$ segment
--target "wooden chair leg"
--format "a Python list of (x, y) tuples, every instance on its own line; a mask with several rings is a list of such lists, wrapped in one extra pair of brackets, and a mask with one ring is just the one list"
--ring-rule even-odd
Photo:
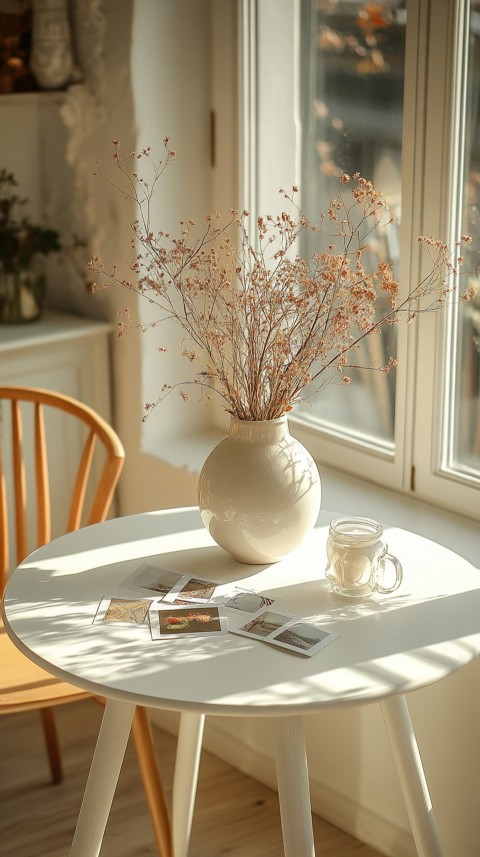
[(146, 709), (137, 706), (132, 723), (132, 734), (134, 741), (153, 829), (158, 851), (160, 857), (172, 857), (171, 827), (162, 784), (156, 760), (151, 730)]
[(63, 781), (63, 773), (57, 731), (53, 711), (51, 708), (42, 708), (39, 713), (41, 717), (44, 735), (52, 778), (52, 781), (55, 785)]

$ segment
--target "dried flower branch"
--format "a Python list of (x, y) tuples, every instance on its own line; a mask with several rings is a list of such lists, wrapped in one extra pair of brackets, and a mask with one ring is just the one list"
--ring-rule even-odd
[[(124, 193), (138, 205), (139, 217), (133, 224), (132, 247), (136, 254), (130, 266), (136, 280), (119, 278), (115, 267), (108, 271), (96, 255), (90, 260), (89, 269), (102, 275), (102, 282), (93, 285), (93, 291), (113, 285), (135, 291), (159, 309), (159, 319), (143, 326), (132, 321), (127, 312), (119, 322), (119, 336), (132, 326), (145, 330), (165, 319), (175, 321), (183, 331), (181, 354), (200, 369), (188, 383), (199, 385), (207, 399), (213, 391), (222, 397), (226, 411), (241, 420), (265, 420), (277, 418), (333, 379), (337, 370), (343, 383), (351, 382), (344, 370), (355, 367), (352, 356), (363, 340), (404, 317), (410, 323), (419, 313), (440, 309), (456, 286), (461, 262), (460, 245), (472, 239), (464, 235), (451, 249), (442, 241), (427, 237), (418, 238), (432, 260), (429, 274), (402, 299), (390, 262), (378, 261), (369, 269), (365, 261), (372, 234), (392, 223), (382, 194), (362, 175), (342, 176), (337, 199), (332, 199), (319, 227), (310, 223), (295, 203), (297, 188), (281, 192), (293, 212), (257, 218), (255, 242), (249, 238), (248, 213), (232, 210), (224, 223), (215, 211), (199, 230), (193, 221), (181, 222), (179, 236), (152, 230), (151, 201), (158, 179), (175, 155), (164, 138), (165, 158), (157, 164), (151, 158), (150, 149), (121, 158), (118, 141), (114, 141), (114, 162), (128, 188)], [(320, 231), (328, 236), (328, 249), (304, 260), (295, 253), (299, 239), (304, 230)], [(150, 182), (126, 165), (145, 158), (153, 175)], [(147, 404), (147, 413), (178, 385), (183, 399), (189, 398), (181, 385), (164, 384), (157, 402)], [(384, 366), (361, 367), (388, 373), (397, 362), (391, 356)], [(465, 300), (473, 297), (467, 290)]]

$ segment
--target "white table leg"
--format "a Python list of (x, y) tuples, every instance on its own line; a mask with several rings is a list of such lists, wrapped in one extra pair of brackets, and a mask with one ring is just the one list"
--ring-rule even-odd
[(419, 857), (442, 857), (442, 850), (439, 839), (431, 801), (417, 743), (405, 698), (401, 695), (388, 698), (381, 703), (381, 707), (385, 721), (400, 781), (413, 834)]
[(69, 857), (98, 857), (126, 748), (135, 709), (134, 704), (112, 700), (107, 701), (78, 819)]
[(180, 719), (173, 787), (172, 806), (172, 831), (173, 853), (174, 857), (187, 857), (190, 839), (197, 785), (205, 717), (203, 714), (183, 712)]
[(315, 857), (308, 773), (303, 724), (303, 718), (299, 716), (277, 719), (277, 736), (276, 757), (277, 779), (285, 857)]

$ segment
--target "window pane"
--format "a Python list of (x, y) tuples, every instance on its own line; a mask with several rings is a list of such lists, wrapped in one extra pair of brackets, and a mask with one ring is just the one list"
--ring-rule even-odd
[[(376, 4), (338, 0), (303, 0), (301, 30), (302, 210), (317, 224), (329, 201), (338, 194), (338, 177), (343, 173), (359, 172), (382, 191), (396, 219), (395, 225), (372, 237), (370, 251), (374, 267), (379, 260), (391, 262), (398, 277), (401, 188), (401, 154), (406, 13), (401, 2)], [(295, 412), (303, 419), (352, 437), (392, 450), (395, 409), (395, 373), (348, 369), (353, 383), (348, 386), (333, 381), (309, 403), (300, 405)], [(355, 364), (383, 366), (396, 352), (395, 327), (390, 327), (379, 336), (369, 336), (362, 344), (363, 352), (355, 353)], [(314, 233), (304, 239), (301, 254), (309, 257), (315, 251), (326, 248), (328, 241), (322, 246)]]
[[(446, 454), (444, 464), (448, 469), (460, 472), (473, 478), (480, 479), (480, 299), (478, 295), (474, 301), (462, 304), (452, 319), (450, 352), (453, 356), (447, 387), (452, 393), (447, 402)], [(465, 113), (465, 163), (462, 197), (459, 201), (461, 232), (472, 236), (473, 242), (465, 248), (463, 269), (468, 277), (467, 285), (479, 286), (480, 256), (480, 2), (471, 0), (468, 36), (468, 53), (465, 65), (466, 82)]]

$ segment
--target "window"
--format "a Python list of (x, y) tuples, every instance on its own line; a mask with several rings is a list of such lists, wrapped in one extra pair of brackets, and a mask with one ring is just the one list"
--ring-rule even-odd
[[(397, 279), (399, 275), (399, 246), (398, 235), (401, 207), (401, 166), (406, 14), (396, 3), (389, 8), (371, 4), (367, 7), (361, 1), (330, 5), (303, 0), (300, 5), (300, 113), (302, 130), (301, 165), (302, 207), (312, 221), (318, 224), (327, 200), (337, 195), (339, 175), (359, 171), (383, 191), (397, 223), (388, 230), (373, 237), (373, 252), (376, 257), (392, 263)], [(395, 407), (395, 375), (352, 369), (348, 373), (354, 382), (351, 388), (331, 383), (313, 402), (298, 409), (303, 419), (313, 424), (319, 423), (334, 433), (366, 441), (393, 454)], [(396, 329), (392, 326), (381, 335), (363, 340), (359, 363), (385, 365), (390, 355), (396, 356)], [(299, 253), (310, 257), (317, 247), (316, 235), (309, 234)]]
[[(377, 238), (372, 251), (393, 263), (403, 289), (419, 280), (425, 266), (416, 238), (422, 234), (438, 236), (450, 242), (465, 232), (474, 236), (462, 267), (470, 279), (461, 285), (476, 285), (480, 259), (479, 211), (480, 163), (480, 1), (446, 0), (441, 10), (433, 0), (390, 0), (382, 4), (349, 0), (248, 0), (243, 5), (244, 29), (244, 107), (247, 160), (244, 175), (244, 203), (257, 214), (278, 210), (277, 189), (287, 183), (300, 185), (302, 209), (315, 221), (337, 189), (339, 173), (359, 171), (382, 190), (396, 217), (395, 227)], [(298, 406), (291, 417), (296, 433), (318, 458), (343, 469), (478, 518), (480, 470), (480, 297), (466, 305), (453, 301), (446, 312), (422, 314), (413, 326), (399, 325), (389, 336), (369, 337), (367, 362), (396, 354), (399, 366), (389, 374), (358, 370), (352, 385), (329, 384), (311, 403)], [(299, 252), (310, 255), (313, 248), (305, 244)]]

